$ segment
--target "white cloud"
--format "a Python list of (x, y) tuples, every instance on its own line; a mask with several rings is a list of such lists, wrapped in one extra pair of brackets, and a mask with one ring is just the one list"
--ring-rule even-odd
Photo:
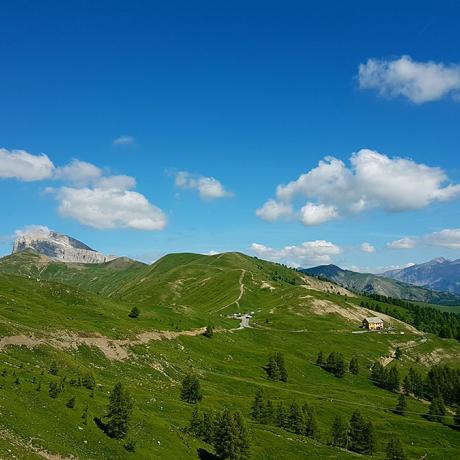
[(447, 248), (456, 249), (460, 249), (460, 228), (456, 228), (454, 229), (445, 229), (425, 236), (425, 240), (428, 244)]
[(71, 184), (84, 186), (95, 182), (101, 178), (102, 174), (101, 169), (90, 163), (76, 159), (74, 159), (68, 164), (62, 167), (57, 168), (55, 172), (55, 178), (64, 181), (70, 182)]
[(261, 208), (256, 211), (256, 215), (261, 218), (265, 220), (273, 222), (280, 219), (284, 217), (291, 217), (293, 214), (293, 208), (291, 204), (281, 202), (271, 199), (269, 199)]
[(26, 182), (43, 180), (51, 177), (54, 169), (54, 165), (47, 155), (43, 154), (39, 155), (33, 155), (24, 150), (8, 150), (0, 147), (0, 179), (6, 179), (11, 178)]
[(366, 63), (359, 66), (359, 83), (361, 88), (374, 89), (384, 96), (392, 97), (403, 96), (417, 104), (437, 100), (450, 95), (456, 100), (460, 95), (460, 66), (429, 61), (425, 62), (417, 62), (412, 60), (410, 56), (403, 56), (397, 59), (389, 60), (369, 59)]
[(162, 230), (166, 225), (167, 219), (163, 211), (149, 202), (146, 197), (138, 192), (116, 188), (82, 188), (62, 187), (54, 191), (59, 203), (58, 211), (62, 216), (72, 218), (83, 224), (99, 229), (127, 228), (141, 230)]
[[(368, 149), (363, 149), (350, 156), (350, 166), (333, 157), (326, 157), (319, 162), (318, 166), (303, 174), (297, 179), (285, 185), (278, 185), (276, 192), (276, 199), (270, 199), (255, 213), (264, 220), (275, 221), (284, 217), (294, 215), (305, 225), (317, 225), (340, 217), (361, 213), (372, 208), (381, 208), (389, 212), (396, 212), (419, 209), (437, 201), (446, 201), (460, 196), (460, 184), (448, 184), (448, 177), (442, 169), (425, 165), (406, 158), (390, 157)], [(293, 210), (294, 202), (299, 199), (306, 199), (306, 203), (297, 212)]]
[(131, 136), (121, 136), (113, 140), (113, 145), (119, 146), (122, 145), (133, 145), (135, 142), (135, 138)]
[(324, 264), (328, 264), (332, 262), (332, 257), (341, 253), (341, 248), (333, 243), (323, 240), (303, 242), (300, 246), (286, 246), (281, 249), (275, 249), (255, 242), (251, 245), (250, 250), (259, 257), (278, 262), (282, 262), (292, 266), (300, 266)]
[(333, 206), (327, 206), (323, 204), (316, 205), (312, 203), (308, 203), (301, 208), (299, 215), (300, 220), (304, 225), (308, 226), (319, 225), (330, 220), (337, 218), (338, 214), (337, 209)]
[(212, 177), (208, 177), (192, 174), (186, 171), (181, 171), (175, 174), (175, 186), (182, 189), (194, 189), (198, 191), (201, 198), (209, 200), (232, 196), (233, 194), (225, 190), (224, 186), (216, 179)]
[(362, 251), (366, 253), (374, 253), (375, 251), (375, 247), (369, 243), (367, 242), (363, 242), (360, 246), (361, 251)]
[(412, 249), (416, 247), (417, 241), (413, 238), (408, 237), (404, 237), (404, 238), (393, 241), (386, 244), (387, 247), (391, 249)]

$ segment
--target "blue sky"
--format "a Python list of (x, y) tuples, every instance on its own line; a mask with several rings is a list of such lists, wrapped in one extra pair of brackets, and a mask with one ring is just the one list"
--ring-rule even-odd
[[(460, 13), (458, 2), (272, 2), (268, 1), (126, 2), (35, 2), (17, 1), (2, 5), (0, 148), (0, 254), (8, 254), (15, 231), (37, 224), (75, 237), (100, 250), (150, 261), (168, 252), (240, 251), (303, 266), (332, 262), (345, 266), (372, 270), (440, 257), (460, 258), (460, 159), (460, 48), (460, 33), (456, 21)], [(273, 199), (271, 210), (263, 205)]]

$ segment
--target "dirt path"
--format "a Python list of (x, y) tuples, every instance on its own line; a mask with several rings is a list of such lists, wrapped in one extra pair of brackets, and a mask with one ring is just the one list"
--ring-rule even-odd
[(146, 344), (151, 341), (166, 340), (172, 340), (182, 336), (197, 336), (202, 334), (207, 328), (203, 327), (197, 329), (182, 331), (149, 331), (138, 334), (134, 339), (110, 339), (102, 335), (98, 334), (91, 336), (82, 336), (66, 331), (57, 331), (46, 337), (36, 337), (33, 335), (28, 336), (24, 335), (8, 336), (0, 338), (0, 351), (7, 346), (24, 346), (30, 348), (42, 345), (46, 345), (63, 350), (76, 349), (80, 346), (84, 345), (98, 348), (110, 360), (121, 361), (129, 358), (129, 348), (133, 346)]
[(239, 285), (240, 291), (239, 295), (236, 300), (235, 300), (228, 304), (215, 310), (214, 309), (214, 313), (218, 312), (232, 305), (236, 304), (239, 312), (240, 306), (239, 302), (242, 298), (244, 294), (245, 286), (243, 282), (246, 271), (245, 269), (241, 269), (241, 274), (239, 280)]

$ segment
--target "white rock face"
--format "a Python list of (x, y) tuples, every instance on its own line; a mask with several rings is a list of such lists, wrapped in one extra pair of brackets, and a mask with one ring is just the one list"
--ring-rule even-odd
[(25, 249), (30, 248), (54, 260), (69, 263), (102, 263), (107, 262), (116, 258), (116, 256), (108, 256), (98, 252), (81, 242), (68, 236), (51, 231), (43, 227), (39, 231), (25, 232), (18, 235), (14, 243), (12, 254)]

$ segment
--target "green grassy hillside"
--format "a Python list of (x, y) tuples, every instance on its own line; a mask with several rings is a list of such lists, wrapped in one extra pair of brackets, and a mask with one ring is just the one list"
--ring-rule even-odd
[[(26, 260), (18, 261), (18, 257), (0, 261), (1, 270), (17, 273), (0, 276), (0, 458), (47, 458), (59, 454), (61, 458), (104, 459), (198, 458), (197, 449), (213, 449), (185, 432), (194, 406), (179, 400), (180, 382), (191, 371), (199, 376), (204, 394), (201, 409), (239, 409), (249, 424), (253, 459), (354, 458), (356, 454), (330, 446), (329, 430), (336, 414), (349, 418), (356, 408), (373, 421), (377, 436), (377, 450), (373, 458), (385, 459), (385, 443), (392, 437), (399, 435), (410, 458), (457, 459), (460, 434), (448, 425), (425, 420), (428, 403), (410, 398), (406, 416), (393, 414), (398, 394), (377, 387), (369, 379), (369, 368), (376, 359), (398, 368), (404, 377), (410, 366), (424, 373), (436, 362), (460, 366), (460, 346), (458, 342), (420, 333), (407, 325), (384, 315), (385, 323), (394, 325), (393, 333), (358, 334), (361, 317), (373, 313), (359, 306), (362, 299), (330, 283), (309, 278), (279, 265), (235, 253), (210, 256), (175, 254), (164, 257), (151, 266), (114, 262), (91, 267), (44, 263), (45, 269), (39, 271), (36, 254), (21, 253)], [(319, 427), (318, 439), (312, 439), (253, 421), (249, 415), (256, 388), (263, 388), (266, 395), (274, 401), (310, 403), (316, 410)], [(133, 396), (135, 406), (128, 438), (136, 441), (136, 452), (130, 453), (123, 448), (124, 442), (111, 439), (99, 429), (93, 419), (104, 415), (109, 392), (116, 382), (122, 382)], [(348, 362), (355, 355), (361, 364), (359, 374), (337, 378), (314, 364), (319, 349), (326, 353), (340, 350)], [(264, 369), (270, 353), (281, 350), (285, 357), (289, 378), (286, 383), (269, 380)], [(239, 312), (255, 312), (248, 328), (238, 329), (239, 321), (226, 316)], [(97, 384), (93, 390), (75, 384), (79, 376), (93, 373)], [(62, 390), (55, 400), (47, 394), (50, 381), (62, 385)], [(201, 328), (210, 323), (217, 327), (211, 339), (200, 335)], [(390, 355), (398, 345), (403, 349), (402, 359), (393, 361)], [(134, 304), (141, 310), (138, 319), (129, 318), (128, 313)], [(49, 368), (53, 361), (57, 363), (58, 375), (50, 375)], [(66, 403), (75, 396), (75, 408), (66, 408)], [(95, 287), (95, 275), (105, 280)], [(88, 406), (87, 418), (81, 418)]]

